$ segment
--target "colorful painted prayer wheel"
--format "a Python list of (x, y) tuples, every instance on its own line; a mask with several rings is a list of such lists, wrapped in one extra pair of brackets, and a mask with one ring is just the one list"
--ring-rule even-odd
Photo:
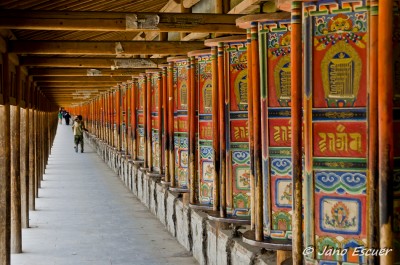
[(251, 80), (249, 80), (249, 95), (253, 95), (249, 101), (252, 105), (252, 129), (253, 140), (251, 165), (254, 178), (251, 189), (254, 194), (254, 203), (252, 221), (254, 231), (245, 232), (243, 239), (247, 243), (268, 249), (291, 250), (292, 190), (291, 135), (291, 79), (290, 56), (290, 13), (281, 12), (277, 13), (250, 15), (242, 17), (237, 20), (237, 25), (248, 30), (249, 53), (249, 69)]
[(116, 141), (115, 142), (116, 134), (116, 111), (115, 106), (116, 108), (115, 95), (115, 89), (112, 89), (110, 92), (110, 102), (111, 100), (110, 109), (110, 114), (111, 116), (110, 121), (111, 129), (110, 127), (111, 132), (110, 139), (111, 137), (110, 146), (115, 149), (115, 145)]
[(128, 80), (126, 84), (125, 91), (126, 94), (125, 99), (125, 122), (126, 124), (125, 129), (125, 133), (126, 159), (131, 160), (133, 154), (132, 147), (132, 140), (131, 136), (132, 128), (132, 118), (131, 101), (132, 93), (131, 95), (132, 89), (132, 80)]
[(129, 135), (130, 141), (131, 156), (129, 161), (133, 163), (134, 164), (138, 164), (143, 162), (143, 160), (139, 160), (138, 155), (138, 141), (139, 143), (138, 134), (138, 98), (139, 94), (138, 85), (138, 78), (133, 78), (132, 83), (128, 84), (130, 96), (129, 98), (130, 114), (130, 131)]
[(120, 97), (121, 102), (120, 105), (121, 106), (120, 111), (121, 120), (120, 125), (120, 135), (121, 149), (122, 157), (127, 157), (128, 155), (128, 146), (127, 141), (128, 141), (127, 137), (128, 123), (128, 104), (127, 99), (128, 101), (128, 96), (127, 83), (123, 82), (120, 86), (120, 92), (121, 96)]
[[(368, 175), (368, 167), (371, 162), (368, 152), (374, 149), (369, 142), (369, 124), (374, 122), (370, 117), (377, 109), (369, 108), (367, 93), (371, 93), (368, 80), (370, 73), (368, 54), (371, 47), (369, 39), (370, 26), (368, 22), (370, 17), (369, 9), (364, 2), (338, 1), (334, 6), (331, 2), (319, 1), (305, 3), (299, 13), (299, 18), (304, 14), (303, 24), (304, 55), (305, 61), (303, 70), (304, 84), (304, 142), (305, 162), (303, 186), (304, 210), (304, 246), (315, 246), (315, 251), (305, 256), (306, 264), (326, 264), (334, 262), (346, 262), (346, 264), (358, 264), (366, 262), (367, 256), (354, 254), (358, 248), (371, 248), (373, 243), (368, 234), (374, 232), (374, 224), (367, 221), (375, 209), (369, 199), (376, 187), (371, 186), (371, 181), (378, 176)], [(346, 253), (326, 251), (327, 249), (340, 250), (346, 249)]]
[(149, 119), (148, 124), (148, 143), (149, 141), (148, 150), (150, 157), (151, 155), (151, 160), (150, 169), (147, 173), (148, 176), (155, 177), (161, 177), (162, 171), (162, 158), (163, 154), (162, 145), (162, 121), (161, 117), (162, 111), (162, 69), (158, 70), (147, 70), (146, 72), (148, 80), (148, 89), (147, 93), (149, 97), (148, 114)]
[[(190, 125), (189, 164), (190, 168), (189, 174), (191, 187), (190, 192), (190, 204), (192, 208), (196, 208), (209, 210), (213, 210), (214, 202), (214, 190), (215, 182), (219, 181), (218, 174), (215, 169), (219, 167), (216, 163), (215, 158), (219, 152), (214, 146), (218, 145), (217, 137), (215, 141), (213, 136), (218, 137), (218, 106), (212, 104), (217, 104), (217, 86), (212, 84), (217, 80), (213, 80), (212, 71), (212, 60), (216, 61), (216, 56), (213, 57), (210, 49), (189, 52), (188, 56), (190, 59), (193, 79), (190, 86), (190, 90), (193, 94), (194, 108), (190, 113)], [(191, 161), (194, 165), (190, 166)]]
[(112, 90), (113, 98), (113, 143), (114, 151), (119, 152), (121, 151), (121, 139), (120, 135), (121, 113), (121, 97), (120, 88), (118, 84), (117, 86), (113, 87), (113, 92)]
[[(145, 109), (146, 107), (145, 101), (146, 85), (146, 76), (142, 73), (137, 80), (136, 114), (137, 119), (136, 122), (136, 131), (137, 135), (136, 140), (137, 148), (136, 146), (137, 154), (137, 160), (141, 161), (144, 163), (146, 155), (146, 132), (145, 134), (146, 126), (146, 121), (145, 117), (146, 113)], [(148, 165), (144, 165), (145, 168)]]
[(170, 132), (170, 145), (172, 144), (174, 152), (169, 158), (170, 162), (174, 161), (172, 168), (174, 168), (173, 174), (170, 180), (170, 190), (185, 193), (189, 192), (189, 170), (188, 166), (189, 162), (189, 155), (188, 151), (189, 145), (189, 132), (188, 115), (189, 93), (189, 61), (187, 57), (171, 57), (167, 59), (169, 66), (168, 73), (170, 80), (168, 89), (173, 89), (173, 116), (169, 115), (169, 120), (173, 120), (172, 134)]
[(209, 213), (209, 218), (223, 222), (240, 223), (249, 223), (251, 215), (250, 172), (250, 154), (248, 104), (248, 97), (247, 44), (245, 36), (233, 36), (206, 40), (205, 45), (215, 48), (218, 47), (218, 67), (213, 68), (213, 76), (217, 76), (218, 80), (219, 131), (220, 157), (220, 186), (216, 190), (220, 190), (220, 213)]

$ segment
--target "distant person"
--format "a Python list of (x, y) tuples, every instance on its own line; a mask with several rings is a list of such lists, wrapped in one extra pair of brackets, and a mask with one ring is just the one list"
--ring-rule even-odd
[(69, 125), (71, 116), (68, 112), (65, 112), (64, 117), (66, 124), (67, 125)]
[(74, 136), (75, 152), (78, 152), (78, 146), (80, 143), (81, 149), (81, 153), (85, 152), (84, 151), (84, 144), (83, 131), (87, 131), (87, 129), (86, 129), (81, 115), (79, 115), (75, 117), (74, 122), (72, 126), (72, 128)]
[(62, 124), (63, 114), (61, 110), (60, 110), (58, 114), (59, 124)]

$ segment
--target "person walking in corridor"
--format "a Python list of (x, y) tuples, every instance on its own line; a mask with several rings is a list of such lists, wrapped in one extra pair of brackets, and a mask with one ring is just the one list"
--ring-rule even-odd
[(66, 111), (64, 115), (64, 117), (66, 125), (70, 125), (70, 121), (71, 115)]
[(59, 125), (60, 124), (62, 124), (63, 114), (61, 110), (60, 110), (58, 114)]
[(84, 144), (83, 131), (87, 130), (86, 129), (81, 115), (78, 115), (74, 120), (74, 122), (72, 126), (72, 128), (74, 136), (75, 152), (78, 152), (78, 146), (80, 143), (81, 149), (81, 153), (85, 152), (84, 151)]

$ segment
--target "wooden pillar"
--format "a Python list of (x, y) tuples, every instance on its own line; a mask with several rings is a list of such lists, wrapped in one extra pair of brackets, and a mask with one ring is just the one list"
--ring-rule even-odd
[(213, 177), (214, 175), (213, 184), (213, 211), (218, 211), (220, 204), (220, 182), (221, 162), (219, 136), (219, 119), (220, 111), (218, 106), (219, 104), (219, 84), (218, 63), (217, 59), (218, 55), (218, 48), (214, 46), (211, 49), (212, 60), (211, 64), (212, 72), (212, 113), (213, 151), (213, 158), (214, 162)]
[(262, 152), (261, 148), (262, 144), (261, 139), (261, 111), (260, 76), (259, 50), (258, 31), (258, 23), (254, 21), (251, 25), (251, 47), (247, 49), (251, 49), (251, 61), (247, 63), (251, 66), (251, 87), (253, 91), (253, 97), (252, 101), (253, 109), (253, 123), (254, 145), (254, 164), (253, 168), (254, 172), (254, 187), (255, 185), (254, 193), (254, 208), (254, 212), (255, 230), (255, 237), (257, 241), (262, 241), (264, 237), (263, 236), (263, 187), (262, 164)]
[(195, 57), (191, 56), (189, 59), (188, 88), (189, 86), (188, 93), (188, 112), (189, 134), (189, 178), (189, 204), (196, 204), (196, 199), (195, 194), (196, 196), (195, 188), (197, 180), (196, 170), (195, 165), (196, 161), (195, 160), (195, 142), (196, 140), (195, 133), (196, 135), (195, 116), (196, 111), (195, 106), (195, 91), (197, 90), (195, 84)]
[(44, 176), (45, 169), (46, 165), (46, 161), (47, 157), (46, 158), (47, 150), (47, 131), (45, 119), (47, 107), (46, 100), (45, 102), (44, 97), (42, 94), (43, 108), (41, 118), (41, 125), (42, 131), (40, 135), (41, 141), (42, 150), (41, 155), (41, 163), (42, 167), (41, 176), (41, 181), (43, 180)]
[(136, 134), (137, 126), (136, 112), (137, 104), (137, 81), (138, 80), (134, 79), (131, 85), (131, 101), (130, 105), (131, 111), (131, 136), (132, 142), (131, 140), (132, 146), (132, 160), (135, 161), (137, 160), (137, 145), (136, 138), (137, 132)]
[(104, 143), (107, 143), (107, 139), (108, 121), (108, 106), (107, 99), (108, 101), (107, 94), (108, 93), (104, 93), (102, 96), (103, 100), (103, 104), (102, 119), (102, 127), (103, 139)]
[(112, 123), (112, 146), (113, 148), (117, 148), (117, 130), (118, 126), (117, 121), (117, 115), (119, 111), (117, 108), (118, 107), (117, 98), (117, 93), (115, 89), (114, 89), (111, 94), (112, 100), (111, 104), (112, 116), (111, 115), (112, 120), (111, 125)]
[(303, 245), (302, 234), (302, 154), (302, 29), (301, 25), (302, 19), (302, 3), (298, 1), (292, 1), (292, 7), (291, 20), (292, 24), (291, 41), (291, 64), (292, 68), (291, 73), (291, 127), (292, 135), (291, 144), (292, 148), (293, 198), (292, 240), (292, 252), (293, 264), (299, 265), (303, 263), (303, 256), (302, 249)]
[(35, 210), (35, 156), (35, 139), (34, 135), (35, 127), (35, 111), (32, 107), (28, 110), (29, 116), (29, 121), (30, 121), (28, 125), (29, 127), (29, 159), (29, 210)]
[(105, 106), (104, 99), (104, 94), (101, 94), (100, 97), (100, 103), (99, 120), (99, 132), (100, 138), (103, 142), (105, 140), (104, 133), (105, 128), (104, 115)]
[(10, 229), (11, 223), (11, 180), (10, 182), (11, 176), (10, 172), (11, 170), (11, 157), (10, 134), (10, 115), (9, 92), (9, 56), (3, 53), (0, 61), (3, 65), (3, 73), (0, 73), (4, 76), (3, 85), (3, 93), (0, 98), (1, 102), (0, 103), (0, 158), (0, 265), (10, 265), (10, 241), (11, 233)]
[(157, 122), (158, 123), (157, 127), (158, 131), (157, 130), (158, 136), (158, 146), (159, 148), (156, 155), (158, 156), (158, 160), (159, 172), (161, 174), (163, 174), (164, 169), (163, 164), (163, 153), (164, 151), (162, 143), (163, 142), (162, 133), (162, 118), (163, 90), (163, 84), (162, 75), (163, 71), (159, 69), (158, 73), (157, 82), (157, 90), (158, 96), (155, 98), (159, 101), (154, 103), (157, 104), (157, 113), (158, 117)]
[(143, 144), (144, 156), (143, 154), (144, 163), (143, 168), (147, 170), (150, 166), (149, 156), (148, 149), (148, 130), (149, 126), (148, 121), (148, 94), (147, 94), (149, 89), (148, 84), (149, 81), (146, 74), (144, 74), (143, 77), (142, 95), (143, 99), (143, 125), (144, 131)]
[(146, 100), (145, 108), (146, 116), (145, 114), (146, 123), (145, 121), (146, 131), (146, 138), (145, 145), (146, 143), (145, 151), (146, 149), (145, 168), (146, 168), (150, 171), (152, 171), (152, 158), (153, 160), (152, 151), (152, 121), (151, 117), (152, 103), (152, 93), (151, 78), (152, 74), (148, 73), (146, 75), (146, 85), (145, 102)]
[(108, 125), (107, 130), (107, 143), (111, 148), (112, 144), (111, 137), (112, 122), (111, 115), (112, 115), (111, 104), (112, 99), (111, 96), (111, 91), (108, 91), (107, 94), (107, 121)]
[(21, 192), (20, 169), (20, 107), (21, 81), (21, 67), (17, 66), (15, 70), (15, 80), (10, 84), (10, 88), (14, 91), (13, 96), (13, 106), (10, 107), (10, 129), (11, 151), (11, 253), (22, 253), (22, 241), (21, 218)]
[(106, 92), (102, 95), (103, 97), (103, 113), (102, 111), (103, 128), (102, 133), (103, 131), (103, 140), (106, 145), (108, 142), (108, 137), (107, 139), (108, 133), (107, 135), (108, 127), (108, 101), (107, 92)]
[[(378, 60), (378, 110), (379, 156), (379, 209), (380, 249), (393, 249), (393, 229), (392, 225), (393, 219), (393, 177), (394, 159), (393, 136), (393, 0), (380, 0), (379, 5), (378, 26), (379, 30), (378, 37), (378, 49), (379, 53)], [(380, 264), (383, 265), (393, 264), (395, 253), (392, 251), (385, 255), (380, 256)]]
[(10, 174), (11, 164), (10, 129), (10, 105), (7, 103), (0, 105), (0, 146), (3, 148), (0, 148), (0, 216), (0, 265), (10, 265), (10, 233), (11, 219), (10, 215), (11, 203), (11, 187)]
[(254, 91), (252, 83), (253, 83), (253, 77), (252, 79), (254, 73), (252, 69), (253, 64), (252, 63), (253, 58), (252, 55), (253, 50), (251, 49), (252, 45), (251, 40), (251, 33), (250, 29), (247, 29), (247, 57), (248, 73), (247, 77), (248, 89), (248, 126), (249, 138), (250, 160), (250, 177), (251, 211), (251, 230), (255, 230), (255, 182), (254, 159), (254, 122), (253, 103), (254, 105), (253, 99), (253, 95)]
[(223, 43), (219, 43), (218, 46), (217, 62), (218, 94), (218, 111), (219, 127), (218, 131), (219, 135), (219, 139), (220, 149), (219, 147), (220, 155), (220, 173), (219, 171), (220, 180), (219, 184), (220, 214), (221, 217), (226, 217), (226, 195), (227, 197), (226, 188), (226, 133), (225, 100), (227, 100), (225, 90), (226, 89), (224, 80), (225, 76), (225, 72), (224, 65), (225, 64), (224, 57), (224, 48)]
[(100, 139), (100, 113), (101, 109), (100, 102), (100, 96), (97, 96), (93, 101), (91, 109), (92, 120), (92, 124), (93, 130), (91, 133), (95, 135), (96, 135), (96, 137)]
[(111, 136), (111, 130), (112, 126), (111, 121), (111, 92), (107, 92), (106, 95), (106, 101), (107, 109), (106, 113), (107, 121), (107, 143), (110, 147), (112, 145)]
[(109, 114), (109, 119), (110, 125), (108, 134), (109, 140), (110, 141), (109, 144), (111, 147), (114, 147), (114, 109), (114, 98), (113, 93), (111, 90), (108, 96), (109, 96), (109, 104), (108, 108)]
[(168, 153), (169, 151), (169, 172), (168, 179), (166, 175), (165, 183), (166, 182), (167, 183), (171, 183), (169, 184), (175, 188), (176, 184), (174, 176), (175, 163), (174, 144), (174, 96), (173, 73), (173, 69), (174, 63), (169, 61), (168, 66), (168, 122), (169, 136), (168, 140), (169, 142), (168, 149), (169, 147)]
[(223, 4), (223, 14), (226, 14), (231, 10), (230, 5), (230, 0), (222, 0)]
[[(29, 110), (26, 105), (25, 109), (21, 109), (21, 114), (20, 121), (21, 119), (20, 138), (20, 145), (21, 149), (20, 164), (21, 188), (21, 224), (22, 228), (29, 228)], [(27, 104), (26, 100), (24, 104)]]
[[(371, 2), (370, 22), (369, 27), (370, 33), (369, 46), (370, 44), (369, 55), (369, 65), (370, 69), (369, 74), (368, 104), (368, 113), (369, 117), (368, 136), (369, 145), (368, 160), (369, 160), (368, 167), (369, 174), (368, 175), (368, 188), (371, 192), (368, 198), (369, 200), (368, 204), (372, 206), (370, 211), (368, 211), (369, 215), (367, 218), (370, 229), (368, 233), (368, 247), (370, 248), (379, 249), (379, 190), (375, 187), (379, 186), (378, 179), (379, 181), (378, 168), (378, 115), (377, 111), (378, 105), (378, 71), (377, 67), (378, 51), (378, 2)], [(379, 257), (375, 256), (368, 257), (370, 264), (379, 264)]]
[(129, 143), (128, 141), (129, 137), (128, 138), (129, 132), (129, 112), (130, 94), (130, 90), (128, 90), (128, 86), (131, 84), (125, 84), (124, 87), (124, 95), (125, 93), (124, 102), (124, 107), (125, 117), (124, 121), (125, 125), (124, 130), (124, 147), (125, 153), (127, 156), (131, 154), (129, 148)]
[(115, 92), (115, 121), (116, 125), (115, 129), (116, 137), (115, 135), (116, 143), (116, 148), (119, 153), (122, 149), (122, 143), (121, 122), (121, 114), (122, 116), (121, 109), (121, 90), (120, 86), (117, 86), (117, 88)]
[(129, 116), (127, 114), (126, 119), (127, 123), (129, 123), (129, 125), (127, 128), (126, 139), (127, 137), (127, 148), (129, 152), (130, 157), (132, 160), (133, 153), (132, 144), (132, 140), (133, 140), (131, 136), (132, 136), (132, 117), (134, 114), (132, 107), (133, 87), (133, 83), (129, 83), (127, 87), (128, 97), (127, 101)]
[(20, 167), (20, 106), (11, 106), (10, 112), (11, 128), (11, 168), (11, 253), (22, 253), (22, 241), (21, 218), (21, 200)]
[(162, 70), (162, 112), (163, 134), (163, 144), (164, 156), (163, 165), (164, 165), (163, 169), (161, 173), (164, 174), (164, 181), (167, 182), (169, 173), (169, 145), (168, 138), (169, 140), (168, 117), (168, 92), (167, 71), (167, 67), (163, 65)]
[[(39, 158), (40, 154), (40, 146), (38, 138), (39, 138), (39, 132), (40, 128), (39, 121), (40, 110), (37, 108), (40, 108), (40, 104), (38, 104), (36, 109), (33, 111), (35, 112), (34, 117), (34, 125), (35, 123), (34, 130), (34, 136), (33, 134), (35, 144), (34, 145), (35, 155), (34, 153), (35, 169), (35, 197), (38, 198), (38, 193), (40, 182), (39, 184), (40, 168), (40, 162)], [(38, 94), (36, 90), (35, 94)]]
[(39, 124), (38, 129), (39, 151), (39, 163), (40, 167), (39, 176), (39, 188), (41, 188), (41, 184), (43, 179), (43, 164), (44, 166), (43, 157), (44, 150), (43, 137), (44, 133), (43, 120), (43, 109), (44, 105), (42, 96), (40, 93), (41, 103), (41, 108), (42, 108), (39, 113), (39, 118), (38, 120)]

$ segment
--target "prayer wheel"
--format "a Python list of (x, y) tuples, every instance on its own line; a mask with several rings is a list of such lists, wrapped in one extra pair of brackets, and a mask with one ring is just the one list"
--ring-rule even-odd
[(125, 131), (125, 138), (126, 158), (129, 160), (127, 161), (131, 160), (133, 152), (132, 151), (132, 140), (131, 136), (132, 128), (132, 121), (131, 117), (132, 117), (131, 105), (131, 101), (132, 93), (131, 95), (132, 89), (132, 80), (128, 80), (126, 84), (125, 91), (126, 95), (125, 98), (125, 124), (126, 122)]
[(245, 36), (233, 36), (206, 40), (205, 45), (214, 48), (218, 47), (218, 67), (213, 67), (213, 71), (212, 75), (218, 77), (218, 88), (219, 142), (220, 160), (221, 162), (219, 174), (221, 187), (217, 187), (220, 191), (220, 212), (209, 212), (209, 218), (223, 222), (238, 223), (249, 223), (251, 218), (250, 165), (249, 117), (248, 112), (248, 75), (247, 66), (248, 62), (247, 51), (247, 44)]
[(162, 158), (163, 154), (162, 149), (162, 121), (161, 117), (162, 111), (162, 84), (161, 80), (162, 74), (162, 69), (158, 70), (147, 70), (146, 72), (148, 80), (148, 90), (147, 92), (149, 96), (148, 117), (149, 115), (148, 130), (149, 154), (151, 157), (151, 162), (149, 170), (147, 173), (148, 176), (157, 177), (161, 177), (162, 171)]
[(246, 243), (268, 249), (285, 250), (291, 250), (292, 200), (292, 191), (291, 134), (291, 79), (290, 56), (290, 13), (282, 12), (278, 13), (250, 15), (242, 17), (237, 20), (237, 25), (248, 30), (248, 38), (250, 50), (251, 62), (248, 67), (251, 74), (250, 86), (252, 98), (248, 100), (252, 103), (253, 116), (253, 151), (252, 168), (255, 180), (251, 188), (254, 193), (253, 231), (246, 232), (243, 238)]
[(218, 122), (218, 106), (212, 104), (216, 104), (217, 94), (217, 86), (213, 85), (212, 66), (212, 60), (216, 61), (216, 56), (213, 57), (210, 49), (189, 52), (188, 56), (190, 59), (193, 79), (190, 86), (190, 90), (193, 94), (194, 107), (190, 112), (190, 139), (189, 150), (189, 157), (193, 156), (193, 163), (189, 172), (191, 188), (190, 191), (190, 207), (208, 210), (212, 210), (214, 205), (214, 186), (218, 179), (218, 173), (215, 169), (219, 167), (216, 163), (215, 158), (218, 153), (215, 147), (218, 143), (213, 138), (218, 136), (217, 130)]
[[(173, 191), (185, 193), (189, 192), (189, 170), (188, 166), (189, 160), (189, 155), (188, 151), (189, 145), (189, 130), (188, 117), (189, 91), (188, 87), (190, 82), (189, 77), (189, 62), (187, 57), (171, 57), (167, 59), (170, 69), (168, 72), (169, 78), (172, 79), (169, 85), (169, 89), (173, 89), (173, 116), (170, 115), (169, 120), (173, 119), (173, 128), (169, 128), (173, 130), (173, 132), (170, 136), (170, 144), (172, 144), (174, 152), (170, 157), (170, 161), (174, 161), (173, 166), (170, 170), (174, 168), (172, 177), (170, 180), (170, 190)], [(171, 137), (173, 137), (173, 141), (171, 141)]]
[(120, 86), (118, 85), (114, 87), (113, 88), (113, 117), (113, 129), (114, 133), (113, 142), (114, 151), (120, 152), (122, 147), (121, 144), (121, 93)]
[(143, 163), (144, 163), (146, 155), (146, 132), (145, 134), (146, 126), (146, 110), (145, 112), (146, 106), (145, 102), (146, 84), (147, 80), (145, 75), (141, 74), (137, 80), (136, 114), (137, 119), (136, 122), (137, 123), (136, 130), (137, 135), (136, 139), (137, 145), (136, 149), (137, 151), (137, 159)]
[(128, 119), (127, 121), (128, 114), (127, 110), (128, 106), (127, 101), (128, 97), (127, 88), (127, 83), (123, 83), (119, 85), (120, 89), (120, 102), (121, 100), (120, 107), (120, 114), (121, 118), (120, 127), (120, 132), (121, 152), (123, 157), (127, 157), (128, 153), (127, 146), (128, 148), (127, 141), (127, 137)]
[(304, 65), (303, 69), (304, 87), (303, 95), (304, 101), (304, 148), (305, 158), (303, 182), (304, 216), (303, 246), (315, 246), (315, 252), (305, 255), (306, 264), (341, 262), (348, 264), (366, 263), (367, 255), (357, 255), (357, 249), (374, 247), (374, 243), (368, 234), (377, 234), (373, 223), (367, 221), (374, 213), (376, 205), (371, 203), (370, 196), (376, 196), (375, 187), (371, 185), (378, 176), (370, 174), (368, 169), (372, 161), (368, 152), (378, 152), (370, 142), (373, 137), (369, 129), (369, 124), (374, 124), (373, 115), (377, 109), (369, 107), (370, 94), (377, 88), (370, 85), (368, 81), (372, 69), (368, 67), (371, 44), (369, 39), (370, 29), (369, 21), (370, 15), (369, 9), (365, 2), (338, 1), (335, 5), (324, 1), (304, 2), (299, 14), (300, 19), (304, 13), (302, 24), (304, 30)]
[(131, 155), (130, 162), (137, 165), (143, 163), (143, 154), (141, 158), (139, 154), (139, 149), (140, 135), (139, 131), (142, 127), (139, 127), (139, 115), (142, 115), (140, 107), (139, 97), (141, 96), (139, 88), (139, 83), (138, 78), (134, 78), (130, 84), (129, 83), (130, 97), (130, 134), (131, 144), (130, 142), (131, 150)]

